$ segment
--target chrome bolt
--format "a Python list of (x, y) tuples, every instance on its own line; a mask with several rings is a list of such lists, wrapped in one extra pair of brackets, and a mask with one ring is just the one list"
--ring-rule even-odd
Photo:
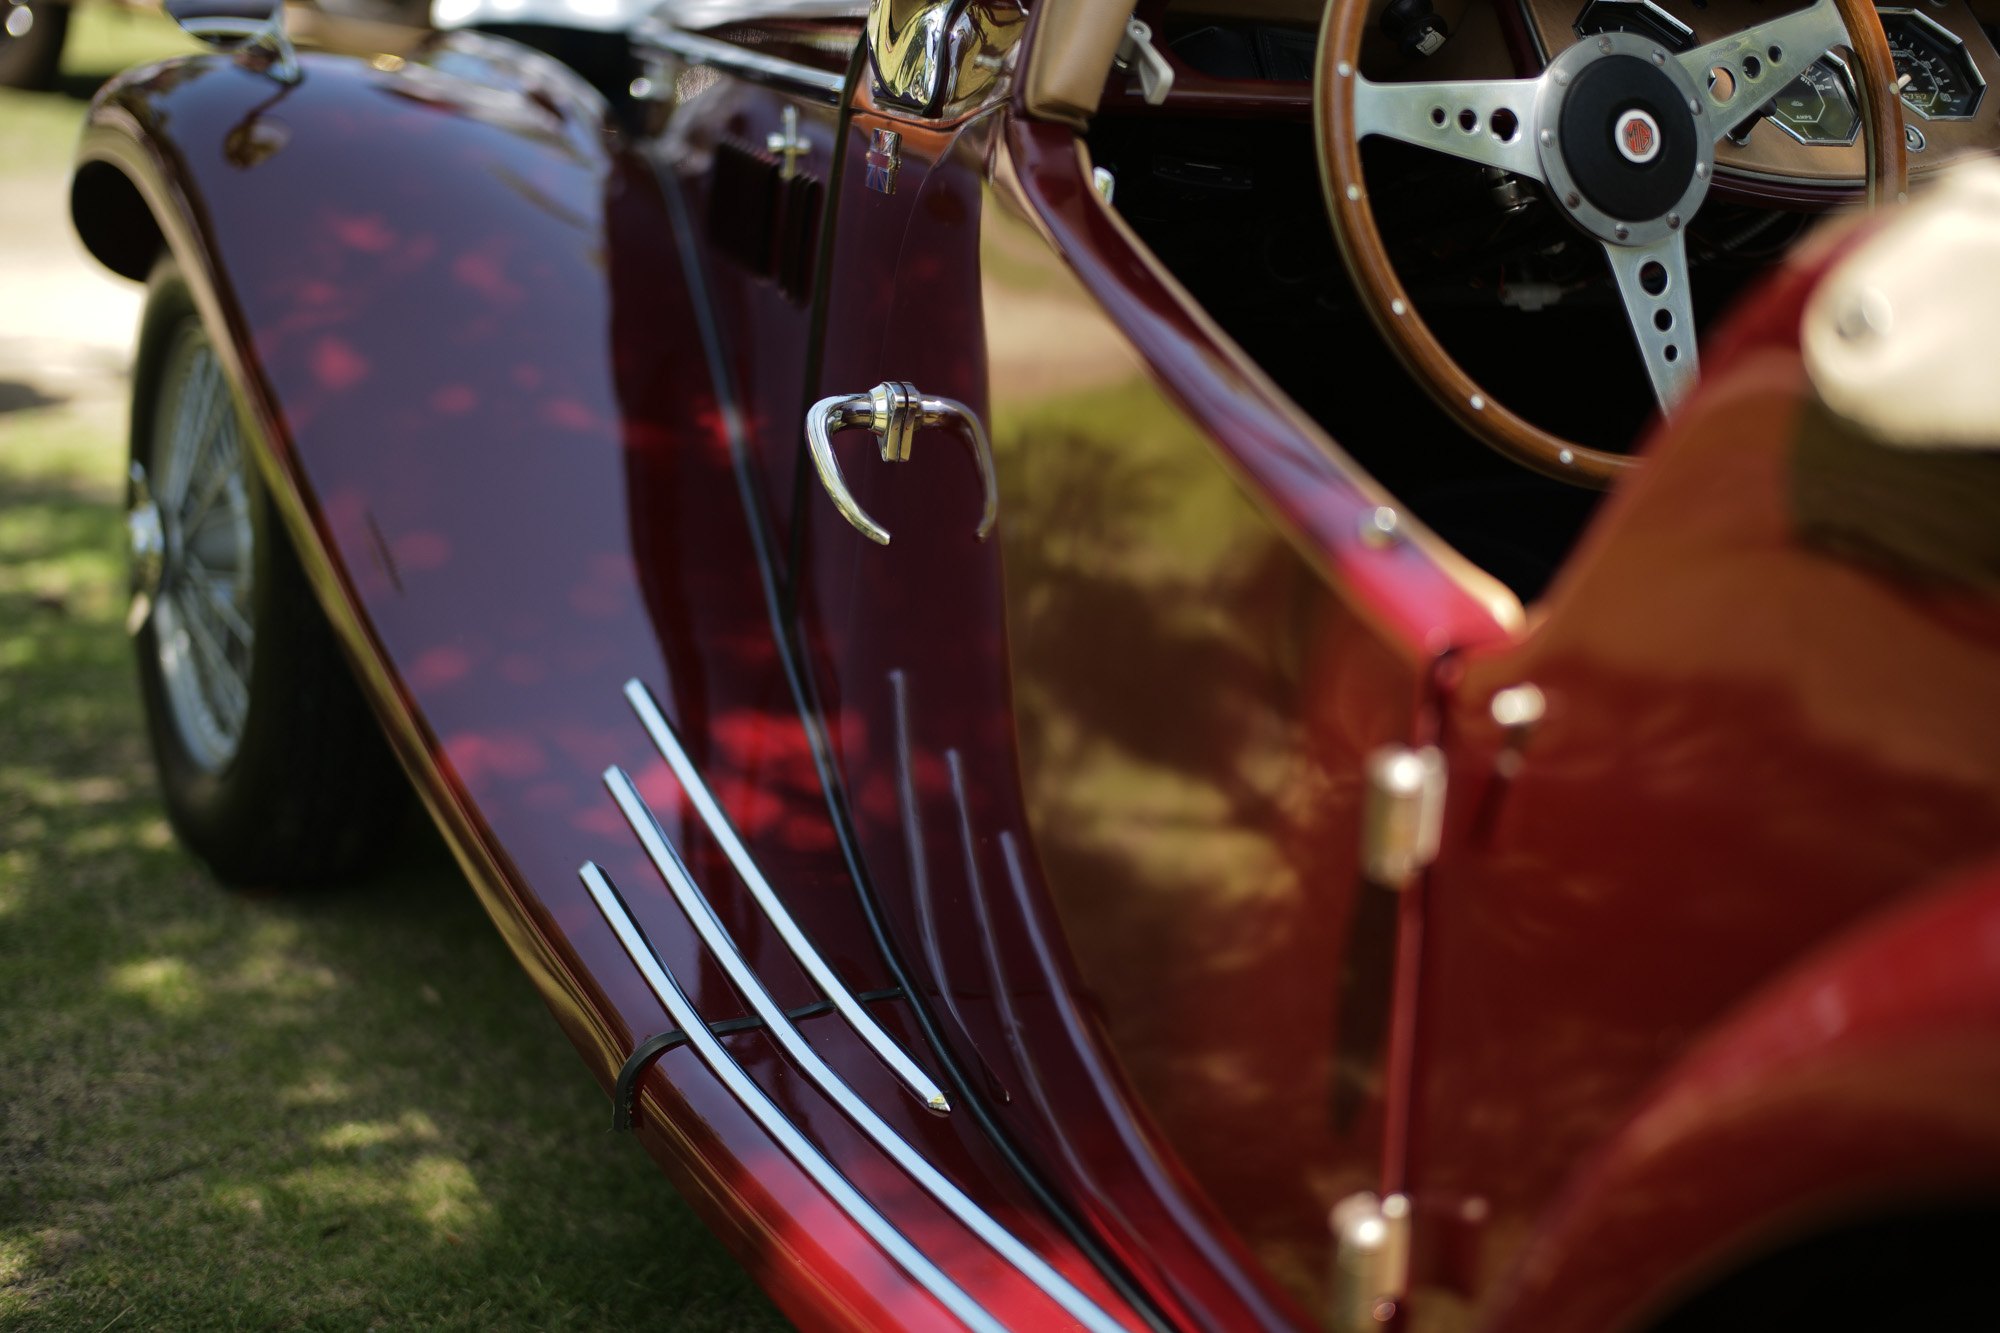
[(1851, 295), (1843, 304), (1836, 318), (1836, 330), (1844, 340), (1859, 341), (1888, 333), (1893, 323), (1893, 310), (1886, 296), (1876, 288), (1864, 287)]
[(1381, 549), (1395, 545), (1401, 538), (1399, 515), (1395, 509), (1387, 505), (1375, 507), (1363, 515), (1360, 522), (1359, 535), (1363, 544), (1372, 548)]
[(1509, 729), (1529, 726), (1541, 720), (1546, 710), (1546, 699), (1542, 691), (1530, 681), (1495, 692), (1490, 702), (1491, 715), (1496, 723)]
[(1614, 225), (1614, 234), (1617, 239), (1622, 241), (1628, 239), (1630, 235), (1629, 228), (1623, 224)]
[(1706, 179), (1709, 174), (1709, 167), (1705, 164), (1698, 164), (1695, 168), (1695, 174), (1698, 179)]
[(1564, 197), (1565, 206), (1573, 210), (1580, 206), (1580, 196), (1574, 191), (1569, 191)]
[(1671, 213), (1666, 217), (1667, 224), (1670, 230), (1678, 230), (1681, 225), (1681, 219), (1677, 213)]

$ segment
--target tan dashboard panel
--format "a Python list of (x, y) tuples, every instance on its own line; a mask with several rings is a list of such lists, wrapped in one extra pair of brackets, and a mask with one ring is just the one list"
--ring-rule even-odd
[[(1958, 36), (1989, 87), (1972, 120), (1932, 122), (1904, 106), (1904, 120), (1919, 127), (1926, 141), (1925, 150), (1908, 155), (1913, 178), (1932, 173), (1955, 159), (2000, 150), (2000, 59), (1966, 0), (1935, 4), (1928, 0), (1911, 0), (1907, 7), (1919, 10)], [(1726, 139), (1717, 145), (1716, 161), (1723, 173), (1829, 186), (1860, 185), (1866, 168), (1861, 142), (1846, 146), (1801, 144), (1766, 118), (1760, 118), (1741, 147)], [(1765, 4), (1755, 0), (1711, 0), (1705, 9), (1683, 0), (1654, 0), (1661, 8), (1693, 30), (1699, 43), (1706, 43), (1806, 6), (1800, 3)], [(1532, 32), (1550, 57), (1578, 41), (1572, 26), (1587, 0), (1519, 0)], [(1758, 90), (1767, 98), (1797, 74), (1796, 68), (1785, 75), (1766, 76), (1770, 87)], [(1744, 105), (1751, 106), (1752, 90), (1746, 87)]]

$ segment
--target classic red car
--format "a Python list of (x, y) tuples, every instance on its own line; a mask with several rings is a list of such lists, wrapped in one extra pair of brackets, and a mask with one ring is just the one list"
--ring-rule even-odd
[(2000, 1302), (2000, 731), (1992, 332), (1998, 187), (1945, 163), (1999, 148), (1990, 3), (1773, 0), (1144, 0), (675, 0), (638, 15), (609, 0), (440, 0), (433, 38), (374, 58), (296, 52), (266, 0), (176, 0), (185, 24), (228, 50), (130, 71), (96, 98), (73, 182), (77, 231), (108, 268), (150, 284), (132, 412), (132, 621), (158, 767), (174, 828), (225, 880), (271, 884), (345, 874), (380, 845), (409, 776), (507, 940), (629, 1128), (792, 1318), (806, 1328), (1184, 1330), (1994, 1326)]

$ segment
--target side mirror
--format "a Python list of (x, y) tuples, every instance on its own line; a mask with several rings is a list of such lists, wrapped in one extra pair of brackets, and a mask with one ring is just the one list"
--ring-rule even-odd
[(1016, 0), (874, 0), (869, 9), (866, 34), (875, 97), (880, 104), (932, 118), (966, 109), (994, 85), (1010, 51), (1025, 29), (1025, 12)]
[(282, 84), (298, 83), (301, 73), (295, 50), (285, 32), (282, 0), (165, 0), (164, 8), (183, 30), (212, 48), (229, 53), (255, 49), (270, 55), (264, 70)]

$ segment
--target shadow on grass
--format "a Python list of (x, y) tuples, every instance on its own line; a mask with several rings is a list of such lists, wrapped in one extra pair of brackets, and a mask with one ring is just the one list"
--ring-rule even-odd
[(632, 1142), (607, 1132), (606, 1104), (420, 815), (386, 869), (363, 881), (306, 895), (227, 891), (174, 843), (155, 796), (125, 635), (115, 455), (108, 444), (83, 479), (36, 443), (63, 411), (12, 413), (0, 427), (0, 1310), (6, 1329), (618, 1328), (704, 1329), (782, 1327), (782, 1321)]
[(63, 400), (48, 395), (38, 386), (7, 380), (0, 380), (0, 413), (22, 411), (40, 407), (59, 405)]

